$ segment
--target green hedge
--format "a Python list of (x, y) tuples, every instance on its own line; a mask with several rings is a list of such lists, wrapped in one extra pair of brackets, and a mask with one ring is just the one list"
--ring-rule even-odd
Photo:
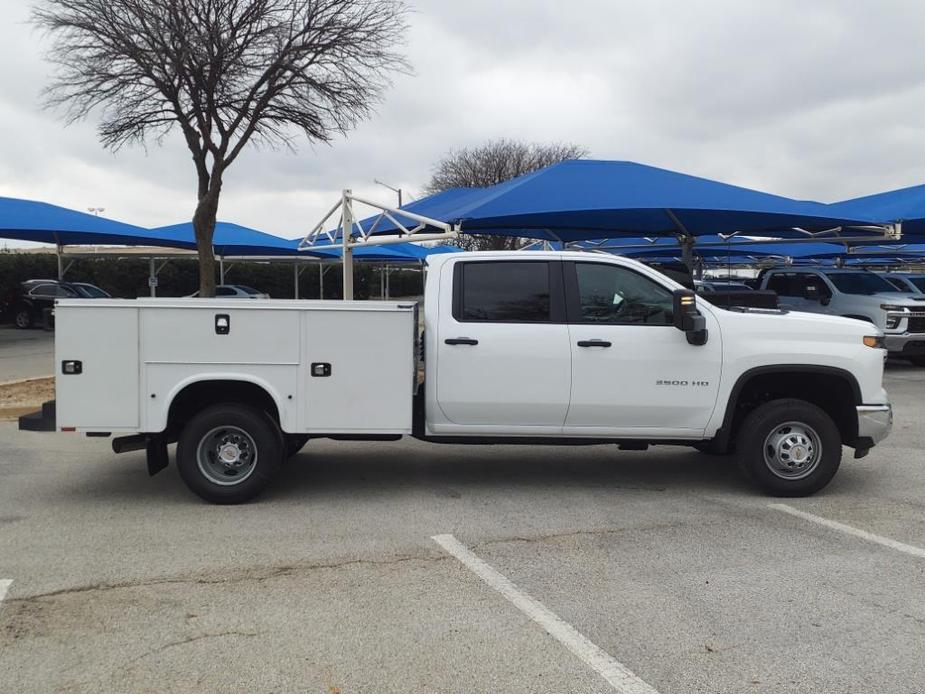
[[(149, 295), (148, 283), (149, 261), (142, 259), (125, 259), (104, 256), (97, 258), (75, 259), (66, 271), (65, 280), (89, 282), (120, 298), (135, 298)], [(293, 298), (293, 264), (285, 262), (226, 261), (225, 282), (246, 285), (267, 293), (274, 298)], [(52, 253), (21, 253), (0, 251), (0, 298), (17, 291), (20, 282), (30, 279), (57, 278), (57, 259)], [(189, 295), (198, 289), (198, 265), (193, 259), (172, 259), (158, 272), (158, 297), (173, 297)], [(379, 265), (357, 264), (355, 268), (355, 295), (357, 299), (378, 298), (380, 294)], [(422, 294), (422, 274), (418, 271), (393, 271), (390, 280), (390, 296), (410, 296)], [(299, 298), (319, 298), (319, 263), (306, 263), (299, 279)], [(324, 298), (340, 298), (342, 294), (342, 277), (340, 264), (329, 264), (324, 274)]]

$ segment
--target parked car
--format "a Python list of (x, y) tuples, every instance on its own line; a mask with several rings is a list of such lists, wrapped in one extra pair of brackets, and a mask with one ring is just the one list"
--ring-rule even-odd
[(794, 310), (835, 315), (867, 321), (877, 326), (885, 335), (885, 345), (891, 356), (907, 359), (917, 366), (925, 366), (925, 295), (914, 295), (902, 292), (874, 271), (853, 269), (833, 269), (793, 268), (766, 269), (759, 275), (761, 288), (776, 291), (781, 307)]
[(695, 286), (698, 292), (703, 291), (712, 292), (735, 291), (751, 291), (754, 289), (742, 281), (719, 279), (708, 279), (706, 280), (695, 280)]
[(92, 284), (63, 282), (50, 279), (35, 279), (22, 282), (18, 291), (6, 300), (2, 313), (11, 317), (16, 328), (26, 329), (35, 326), (50, 327), (55, 299), (61, 298), (110, 298), (109, 294)]
[[(217, 285), (215, 294), (216, 298), (264, 299), (270, 299), (269, 294), (261, 292), (251, 287), (243, 285), (227, 284)], [(187, 296), (191, 299), (199, 296), (199, 291)]]
[[(747, 477), (771, 495), (804, 496), (823, 488), (836, 474), (846, 445), (860, 458), (891, 432), (892, 409), (882, 383), (884, 356), (882, 333), (869, 323), (781, 310), (720, 309), (658, 272), (628, 258), (584, 252), (461, 252), (431, 256), (425, 289), (423, 337), (419, 331), (418, 306), (412, 302), (252, 302), (215, 299), (209, 302), (163, 299), (64, 301), (58, 303), (56, 402), (19, 419), (21, 430), (114, 434), (113, 451), (146, 450), (150, 475), (168, 466), (168, 444), (177, 441), (176, 460), (181, 477), (197, 495), (217, 503), (240, 503), (255, 497), (309, 438), (382, 441), (411, 436), (436, 443), (582, 444), (608, 442), (623, 449), (643, 450), (650, 444), (686, 445), (716, 453), (733, 451)], [(424, 386), (418, 387), (419, 356), (424, 354)]]
[(77, 291), (82, 298), (112, 298), (110, 294), (104, 290), (92, 284), (80, 282), (72, 282), (67, 285)]
[(889, 282), (900, 291), (913, 294), (925, 295), (925, 273), (892, 273), (880, 273), (880, 276)]

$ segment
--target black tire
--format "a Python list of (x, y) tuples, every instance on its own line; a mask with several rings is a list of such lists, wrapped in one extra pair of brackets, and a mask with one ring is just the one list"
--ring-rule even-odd
[(287, 459), (292, 457), (300, 452), (302, 448), (306, 445), (309, 439), (309, 436), (304, 434), (285, 434), (284, 438), (286, 450), (285, 452)]
[[(842, 439), (838, 428), (830, 416), (816, 405), (797, 399), (780, 399), (763, 404), (750, 413), (742, 423), (736, 438), (737, 461), (744, 474), (770, 496), (798, 497), (811, 495), (825, 487), (838, 471), (842, 455)], [(808, 447), (801, 443), (786, 449), (791, 436), (809, 441), (818, 454), (798, 463), (796, 455), (791, 456), (792, 451), (797, 451), (802, 458)], [(767, 452), (772, 462), (766, 461), (766, 444), (770, 441)], [(786, 471), (774, 471), (775, 464)], [(790, 457), (789, 461), (781, 460), (781, 456)], [(814, 448), (821, 445), (821, 454)], [(783, 442), (778, 446), (772, 445), (778, 441)], [(792, 422), (795, 426), (787, 427)]]
[(20, 329), (27, 329), (32, 327), (32, 315), (28, 308), (20, 308), (15, 311), (13, 321), (15, 326)]
[[(277, 424), (267, 413), (245, 405), (226, 403), (208, 407), (191, 418), (180, 434), (177, 449), (177, 465), (181, 478), (192, 491), (205, 500), (218, 504), (240, 504), (251, 500), (262, 492), (280, 469), (285, 453), (283, 438)], [(224, 464), (218, 456), (218, 445), (233, 447), (239, 456), (235, 463)], [(204, 463), (200, 466), (200, 453)]]
[(918, 367), (925, 367), (925, 356), (915, 356), (908, 358), (911, 364)]

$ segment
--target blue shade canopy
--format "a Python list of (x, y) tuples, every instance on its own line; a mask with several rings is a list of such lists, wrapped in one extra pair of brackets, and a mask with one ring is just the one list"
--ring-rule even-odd
[(859, 214), (876, 217), (886, 222), (902, 222), (902, 233), (904, 237), (913, 236), (925, 237), (925, 184), (852, 199), (830, 204), (829, 207), (837, 213), (850, 215)]
[(42, 202), (10, 198), (0, 198), (0, 237), (24, 241), (70, 245), (152, 245), (182, 247), (182, 239), (177, 235), (165, 235), (159, 238), (153, 237), (148, 229), (77, 211)]
[[(847, 254), (843, 244), (778, 240), (772, 241), (757, 241), (740, 237), (700, 236), (692, 248), (694, 256), (719, 262), (725, 259), (740, 259), (774, 257), (809, 258), (832, 258)], [(606, 241), (585, 241), (574, 245), (585, 250), (601, 249), (611, 253), (641, 259), (673, 258), (681, 256), (681, 249), (675, 238), (625, 238)]]
[[(446, 223), (458, 224), (464, 233), (506, 235), (568, 241), (629, 236), (671, 236), (685, 229), (692, 235), (727, 234), (736, 232), (780, 234), (795, 227), (814, 232), (842, 226), (868, 226), (879, 221), (868, 214), (844, 214), (823, 203), (797, 200), (626, 161), (576, 160), (563, 162), (485, 189), (457, 189), (412, 203), (404, 208)], [(361, 222), (368, 232), (379, 218), (373, 233), (395, 233), (396, 227), (387, 220), (375, 216)], [(416, 221), (398, 218), (406, 226)]]
[[(289, 240), (230, 222), (218, 221), (215, 226), (213, 241), (214, 252), (218, 255), (225, 256), (297, 256), (298, 240)], [(196, 249), (195, 236), (192, 221), (151, 229), (149, 233), (153, 239), (180, 239), (179, 247)], [(170, 245), (164, 243), (155, 245)]]
[[(458, 252), (462, 250), (458, 247), (449, 245), (426, 247), (411, 243), (399, 243), (379, 246), (353, 246), (354, 259), (364, 261), (377, 261), (403, 263), (412, 262), (419, 262), (431, 255)], [(322, 250), (314, 250), (310, 248), (300, 252), (301, 255), (309, 255), (319, 258), (340, 258), (343, 250), (335, 247)]]

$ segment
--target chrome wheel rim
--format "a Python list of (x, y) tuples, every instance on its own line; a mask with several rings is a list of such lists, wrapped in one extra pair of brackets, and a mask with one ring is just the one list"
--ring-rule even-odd
[(202, 474), (212, 483), (223, 486), (232, 486), (240, 484), (250, 477), (256, 466), (258, 455), (257, 447), (252, 437), (243, 429), (233, 426), (225, 426), (212, 429), (202, 437), (197, 449), (197, 463)]
[(765, 440), (763, 449), (765, 463), (771, 472), (782, 479), (793, 480), (802, 479), (812, 474), (820, 463), (823, 451), (820, 437), (813, 428), (803, 422), (787, 422), (774, 428)]

